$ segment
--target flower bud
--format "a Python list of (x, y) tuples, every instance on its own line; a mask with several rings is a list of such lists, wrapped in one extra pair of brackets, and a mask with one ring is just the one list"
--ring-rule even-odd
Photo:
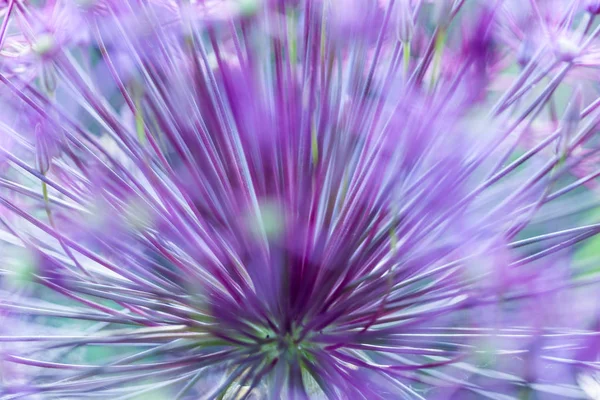
[(46, 55), (51, 52), (55, 48), (56, 44), (55, 38), (49, 33), (45, 33), (40, 35), (37, 39), (32, 45), (32, 50), (36, 53), (41, 56)]
[(46, 174), (50, 167), (50, 159), (47, 141), (45, 137), (40, 124), (35, 125), (35, 135), (36, 157), (36, 165), (39, 172), (43, 174)]
[(565, 111), (563, 118), (564, 122), (566, 123), (578, 125), (580, 121), (580, 116), (582, 107), (583, 99), (582, 91), (580, 87), (577, 87), (574, 91)]
[(397, 32), (398, 40), (404, 43), (410, 42), (414, 32), (414, 23), (411, 9), (409, 0), (400, 0), (397, 6), (396, 14), (397, 18)]
[(572, 62), (578, 55), (580, 51), (579, 46), (572, 40), (568, 38), (564, 37), (558, 37), (554, 45), (554, 52), (556, 57), (561, 61), (568, 62)]
[(40, 82), (41, 80), (41, 85), (44, 91), (49, 94), (53, 94), (56, 90), (57, 84), (57, 79), (56, 72), (55, 68), (51, 65), (46, 65), (42, 68)]
[(591, 14), (596, 15), (600, 14), (600, 0), (587, 0), (584, 2), (585, 10)]
[(452, 11), (454, 3), (454, 0), (438, 0), (435, 7), (435, 19), (434, 21), (438, 27), (442, 28), (446, 28), (450, 21)]
[(517, 55), (517, 61), (521, 67), (525, 67), (530, 62), (535, 50), (535, 46), (533, 42), (531, 37), (526, 36), (521, 43), (518, 50)]
[(562, 119), (561, 136), (559, 140), (558, 154), (562, 156), (567, 153), (568, 145), (571, 138), (577, 129), (581, 119), (580, 117), (583, 100), (582, 92), (580, 88), (576, 88), (566, 108)]

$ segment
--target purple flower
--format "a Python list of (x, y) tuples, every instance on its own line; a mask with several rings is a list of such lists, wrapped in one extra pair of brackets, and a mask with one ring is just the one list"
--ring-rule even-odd
[(570, 2), (563, 8), (541, 1), (518, 7), (510, 2), (448, 1), (285, 1), (281, 0), (7, 1), (1, 6), (5, 16), (0, 45), (0, 292), (0, 398), (7, 399), (165, 398), (352, 399), (584, 398), (597, 390), (600, 349), (597, 306), (597, 198), (599, 100), (589, 87), (596, 77), (594, 12)]

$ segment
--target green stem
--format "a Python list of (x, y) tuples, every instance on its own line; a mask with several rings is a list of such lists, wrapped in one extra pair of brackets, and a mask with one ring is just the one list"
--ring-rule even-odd
[(443, 53), (444, 48), (447, 35), (445, 29), (440, 31), (436, 37), (435, 43), (434, 58), (432, 67), (431, 84), (431, 88), (435, 88), (436, 80)]
[(408, 75), (410, 64), (411, 45), (410, 42), (405, 42), (407, 43), (403, 43), (403, 59), (404, 75), (406, 79), (408, 79)]

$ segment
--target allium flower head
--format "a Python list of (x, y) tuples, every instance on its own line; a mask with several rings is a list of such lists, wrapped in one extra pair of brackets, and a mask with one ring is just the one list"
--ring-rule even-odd
[(0, 73), (0, 398), (5, 399), (309, 399), (520, 399), (593, 398), (599, 390), (600, 322), (597, 311), (598, 153), (599, 100), (595, 91), (598, 27), (593, 2), (562, 1), (278, 0), (7, 0), (1, 3)]

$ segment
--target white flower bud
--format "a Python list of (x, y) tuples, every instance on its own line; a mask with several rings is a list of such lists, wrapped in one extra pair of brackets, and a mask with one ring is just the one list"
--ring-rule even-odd
[(557, 58), (561, 61), (567, 62), (571, 62), (579, 55), (580, 49), (578, 45), (572, 40), (568, 38), (564, 37), (558, 37), (554, 45), (554, 52)]
[(56, 48), (56, 42), (54, 36), (48, 33), (45, 33), (40, 35), (37, 39), (32, 45), (32, 50), (39, 55), (43, 56), (49, 53)]

